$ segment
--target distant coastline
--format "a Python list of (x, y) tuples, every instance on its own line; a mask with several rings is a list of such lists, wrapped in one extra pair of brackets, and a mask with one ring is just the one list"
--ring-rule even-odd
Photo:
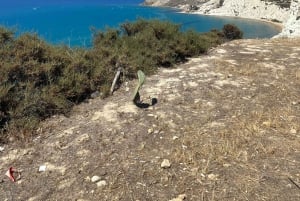
[(246, 20), (256, 21), (265, 23), (271, 25), (277, 30), (279, 31), (277, 32), (281, 32), (282, 31), (284, 27), (283, 23), (279, 22), (275, 22), (270, 20), (264, 19), (250, 18), (238, 16), (224, 16), (220, 15), (202, 14), (196, 13), (184, 11), (185, 10), (181, 10), (178, 12), (182, 13), (191, 14), (207, 16), (221, 17), (228, 18), (234, 18)]
[(193, 14), (208, 15), (210, 16), (235, 17), (246, 19), (257, 20), (269, 23), (275, 27), (281, 32), (274, 37), (300, 37), (300, 2), (295, 0), (289, 1), (287, 0), (280, 3), (264, 1), (260, 0), (246, 0), (242, 1), (238, 0), (226, 0), (222, 1), (214, 0), (209, 0), (200, 2), (192, 0), (179, 0), (175, 1), (167, 0), (145, 0), (144, 4), (151, 6), (168, 6), (177, 8), (181, 10), (181, 12)]

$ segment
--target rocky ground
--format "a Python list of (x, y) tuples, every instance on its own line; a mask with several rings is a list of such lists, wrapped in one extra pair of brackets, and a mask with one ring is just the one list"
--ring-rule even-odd
[[(130, 82), (122, 87), (112, 96), (103, 100), (99, 98), (91, 99), (80, 105), (76, 106), (69, 117), (55, 116), (47, 120), (39, 130), (39, 135), (24, 145), (13, 143), (1, 146), (0, 157), (0, 200), (12, 201), (19, 200), (82, 200), (107, 200), (142, 201), (147, 200), (172, 201), (193, 200), (300, 200), (300, 44), (300, 40), (291, 39), (278, 40), (240, 40), (227, 43), (212, 50), (207, 55), (191, 59), (186, 63), (170, 69), (161, 69), (157, 74), (148, 78), (141, 91), (141, 95), (144, 103), (150, 103), (153, 98), (157, 98), (157, 104), (147, 108), (137, 108), (131, 101), (131, 94), (137, 81)], [(22, 173), (14, 184), (4, 173), (12, 166)]]

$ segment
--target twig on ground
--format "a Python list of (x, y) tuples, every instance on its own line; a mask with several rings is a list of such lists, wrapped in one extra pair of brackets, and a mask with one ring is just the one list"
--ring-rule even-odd
[(110, 94), (113, 94), (115, 87), (116, 84), (120, 76), (122, 68), (120, 67), (119, 67), (115, 76), (110, 90)]
[(300, 186), (290, 178), (288, 178), (290, 181), (291, 182), (300, 190)]

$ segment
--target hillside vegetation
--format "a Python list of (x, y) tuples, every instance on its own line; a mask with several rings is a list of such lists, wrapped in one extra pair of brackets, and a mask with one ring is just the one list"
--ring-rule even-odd
[(137, 70), (142, 70), (148, 75), (154, 73), (158, 67), (171, 67), (173, 64), (183, 62), (186, 58), (206, 53), (208, 49), (230, 39), (242, 38), (242, 33), (236, 27), (228, 25), (221, 31), (213, 31), (201, 34), (193, 31), (181, 32), (179, 25), (155, 20), (148, 21), (141, 19), (136, 22), (122, 24), (119, 29), (109, 29), (104, 32), (94, 31), (94, 40), (92, 49), (74, 48), (69, 48), (65, 46), (53, 46), (40, 39), (36, 34), (26, 33), (15, 38), (13, 31), (2, 27), (0, 31), (0, 127), (2, 141), (13, 135), (20, 139), (28, 137), (41, 121), (55, 114), (68, 114), (73, 105), (81, 102), (94, 92), (99, 90), (103, 97), (108, 95), (111, 83), (118, 66), (122, 66), (122, 80), (134, 78)]

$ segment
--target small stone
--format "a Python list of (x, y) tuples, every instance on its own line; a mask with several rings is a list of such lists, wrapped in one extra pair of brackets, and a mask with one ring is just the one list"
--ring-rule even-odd
[(176, 140), (180, 138), (177, 136), (173, 136), (173, 138), (171, 139)]
[(10, 141), (8, 142), (14, 142), (15, 141), (15, 137), (11, 136), (11, 138), (10, 136), (8, 140)]
[(153, 133), (153, 129), (151, 128), (148, 129), (148, 134), (149, 134)]
[(40, 166), (38, 171), (41, 172), (45, 172), (46, 170), (46, 166), (44, 165), (42, 165)]
[(210, 174), (206, 177), (210, 180), (217, 180), (218, 175), (212, 174)]
[(161, 168), (170, 168), (171, 166), (171, 165), (168, 159), (164, 159), (162, 163), (161, 164)]
[(176, 198), (169, 200), (172, 201), (181, 201), (185, 200), (186, 196), (186, 194), (182, 194), (180, 195)]
[(107, 182), (104, 180), (102, 180), (96, 183), (97, 185), (97, 187), (103, 187), (107, 185)]
[(297, 134), (297, 130), (295, 129), (291, 129), (290, 132), (292, 134)]
[(271, 122), (270, 121), (266, 121), (262, 123), (264, 126), (269, 127), (271, 126)]
[(98, 176), (94, 176), (91, 178), (91, 182), (95, 183), (101, 180), (102, 179)]
[(0, 146), (0, 152), (3, 152), (4, 151), (4, 147)]

